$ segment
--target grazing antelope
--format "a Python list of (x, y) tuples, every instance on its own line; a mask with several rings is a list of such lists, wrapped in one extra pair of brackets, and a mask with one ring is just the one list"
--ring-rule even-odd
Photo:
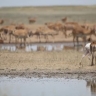
[(92, 55), (91, 67), (92, 65), (93, 67), (93, 62), (95, 57), (95, 65), (96, 63), (96, 42), (90, 42), (92, 43), (88, 43), (86, 44), (84, 50), (85, 48), (84, 53), (85, 54), (83, 54), (81, 59), (79, 63), (80, 65), (82, 61), (85, 56), (89, 55), (88, 57), (90, 61), (90, 57), (89, 56)]

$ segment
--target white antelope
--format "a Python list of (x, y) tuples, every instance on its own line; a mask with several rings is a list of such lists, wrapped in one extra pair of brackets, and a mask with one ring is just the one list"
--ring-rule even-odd
[(89, 56), (92, 55), (91, 66), (93, 66), (94, 61), (93, 63), (95, 57), (95, 65), (96, 63), (96, 42), (90, 42), (92, 43), (88, 43), (85, 45), (84, 54), (83, 54), (81, 59), (79, 63), (80, 65), (82, 61), (85, 56), (89, 55), (88, 57), (90, 61), (90, 57)]

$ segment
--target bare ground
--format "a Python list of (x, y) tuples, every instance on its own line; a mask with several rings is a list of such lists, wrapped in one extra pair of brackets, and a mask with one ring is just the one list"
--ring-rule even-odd
[(45, 51), (31, 52), (26, 52), (24, 51), (20, 52), (16, 52), (0, 51), (0, 73), (1, 77), (2, 75), (9, 76), (7, 75), (15, 76), (32, 77), (57, 77), (74, 78), (94, 78), (96, 77), (95, 72), (96, 74), (96, 65), (92, 66), (90, 66), (90, 62), (86, 56), (82, 63), (83, 66), (79, 65), (79, 62), (83, 53), (73, 50), (64, 50), (62, 51), (55, 51), (49, 52)]

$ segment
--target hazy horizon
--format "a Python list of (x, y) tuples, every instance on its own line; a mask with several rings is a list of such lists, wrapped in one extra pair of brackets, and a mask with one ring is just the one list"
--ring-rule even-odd
[(96, 5), (96, 0), (79, 0), (81, 1), (73, 0), (66, 0), (68, 1), (64, 0), (40, 0), (38, 3), (38, 0), (0, 0), (0, 7), (18, 7), (22, 6), (20, 7), (27, 6), (72, 6), (85, 5)]

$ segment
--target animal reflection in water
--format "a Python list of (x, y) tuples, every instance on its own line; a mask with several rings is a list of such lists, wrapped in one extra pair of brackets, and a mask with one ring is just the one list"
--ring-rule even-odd
[(92, 94), (93, 92), (96, 93), (96, 80), (91, 80), (93, 81), (87, 81), (87, 85), (85, 86), (90, 87)]

